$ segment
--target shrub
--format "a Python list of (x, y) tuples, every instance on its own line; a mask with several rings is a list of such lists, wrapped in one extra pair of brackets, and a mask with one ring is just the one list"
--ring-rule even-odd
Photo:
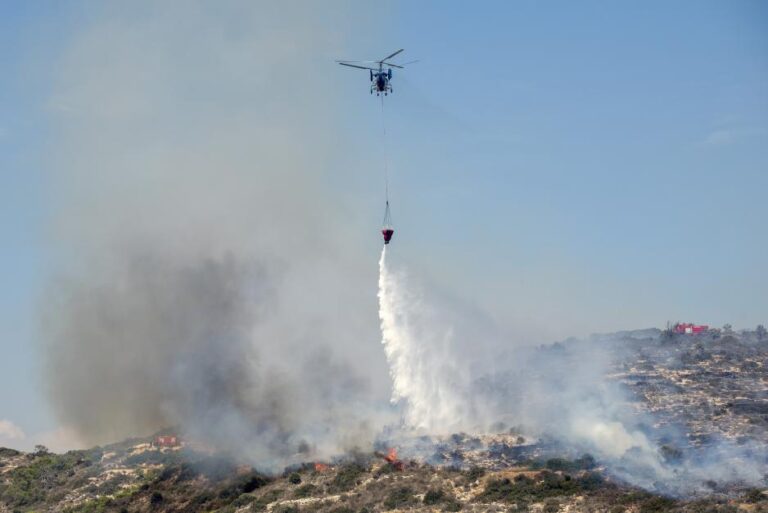
[(460, 511), (463, 507), (462, 503), (457, 500), (453, 498), (451, 498), (444, 502), (442, 507), (442, 511), (451, 512), (456, 512)]
[(156, 491), (151, 494), (150, 499), (150, 504), (154, 506), (156, 506), (162, 503), (164, 499), (163, 495), (159, 492)]
[(28, 465), (16, 468), (5, 474), (6, 484), (0, 488), (0, 499), (12, 508), (27, 508), (32, 505), (46, 500), (48, 494), (54, 487), (64, 484), (72, 471), (77, 465), (79, 459), (76, 454), (71, 453), (60, 455), (46, 453), (34, 457)]
[(469, 482), (473, 482), (477, 480), (485, 475), (485, 470), (482, 468), (477, 466), (473, 466), (465, 473), (466, 477)]
[(768, 496), (764, 495), (761, 489), (753, 488), (745, 492), (744, 498), (745, 501), (751, 503), (756, 503), (764, 501), (768, 501)]
[(445, 497), (445, 492), (441, 489), (431, 489), (426, 492), (422, 502), (426, 505), (434, 505), (442, 502)]
[(306, 485), (299, 486), (294, 492), (293, 496), (296, 498), (303, 498), (312, 496), (318, 491), (318, 487), (313, 484), (304, 484)]
[(415, 502), (411, 488), (403, 486), (397, 488), (391, 492), (384, 502), (384, 506), (388, 509), (394, 509), (410, 505)]
[(541, 479), (536, 481), (523, 475), (516, 476), (514, 482), (509, 479), (496, 479), (488, 481), (484, 490), (478, 497), (481, 501), (488, 502), (502, 501), (515, 502), (522, 500), (541, 500), (554, 497), (571, 495), (599, 488), (603, 483), (603, 479), (600, 474), (593, 472), (588, 472), (576, 478), (567, 475), (563, 476), (550, 472), (545, 471), (540, 474)]
[(289, 506), (287, 505), (281, 507), (274, 510), (276, 513), (299, 513), (300, 510), (299, 510), (298, 506), (293, 505)]
[(343, 492), (351, 489), (358, 484), (359, 477), (368, 471), (368, 469), (359, 463), (354, 462), (343, 465), (338, 471), (330, 485), (330, 490), (334, 492)]
[(546, 461), (545, 466), (547, 469), (555, 471), (566, 471), (589, 470), (596, 467), (596, 461), (591, 455), (587, 454), (573, 461), (563, 458), (552, 458)]
[(282, 495), (283, 491), (279, 489), (275, 489), (267, 492), (263, 495), (252, 502), (251, 505), (250, 510), (254, 512), (262, 511), (266, 509), (269, 504), (275, 501)]
[(256, 500), (256, 496), (249, 494), (242, 494), (236, 499), (232, 502), (232, 506), (238, 508), (250, 504)]
[(232, 500), (245, 493), (249, 493), (269, 483), (269, 479), (257, 473), (252, 473), (241, 477), (222, 489), (219, 493), (219, 498), (226, 500)]
[(668, 463), (676, 464), (680, 462), (683, 458), (683, 454), (680, 449), (670, 445), (665, 444), (660, 447), (660, 452), (664, 460)]
[(640, 506), (639, 513), (658, 513), (672, 510), (675, 506), (675, 501), (669, 498), (657, 496), (656, 497), (652, 497), (644, 501)]
[(4, 447), (0, 447), (0, 457), (13, 457), (17, 456), (21, 454), (19, 451), (9, 448)]
[(242, 493), (249, 493), (268, 484), (271, 481), (267, 478), (257, 473), (254, 473), (240, 480), (238, 484)]
[(302, 481), (300, 474), (298, 472), (294, 472), (289, 475), (288, 480), (291, 484), (300, 484)]

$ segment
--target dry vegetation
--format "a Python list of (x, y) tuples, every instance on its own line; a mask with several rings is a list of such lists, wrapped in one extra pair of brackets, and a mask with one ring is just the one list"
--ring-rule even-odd
[(681, 501), (654, 495), (611, 481), (588, 459), (573, 460), (554, 459), (525, 466), (492, 471), (476, 467), (462, 470), (410, 463), (401, 472), (371, 455), (359, 455), (319, 471), (311, 464), (289, 469), (281, 476), (267, 476), (224, 459), (188, 451), (147, 450), (135, 441), (110, 447), (56, 455), (44, 451), (28, 454), (0, 449), (0, 513), (49, 511), (79, 513), (116, 512), (202, 512), (241, 513), (261, 511), (279, 513), (301, 512), (370, 513), (384, 511), (490, 511), (650, 513), (655, 512), (768, 512), (768, 497), (760, 490), (748, 490), (739, 497)]

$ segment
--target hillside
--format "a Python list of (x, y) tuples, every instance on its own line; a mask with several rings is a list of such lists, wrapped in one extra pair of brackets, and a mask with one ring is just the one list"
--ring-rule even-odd
[(0, 512), (259, 512), (372, 512), (398, 510), (421, 511), (455, 511), (630, 512), (676, 511), (683, 512), (703, 512), (768, 511), (768, 496), (757, 490), (747, 490), (733, 498), (714, 497), (684, 500), (666, 498), (623, 485), (611, 479), (589, 458), (572, 461), (557, 459), (535, 461), (498, 470), (488, 470), (475, 466), (463, 470), (453, 467), (437, 467), (415, 462), (404, 462), (403, 468), (370, 454), (355, 454), (342, 461), (318, 465), (310, 463), (277, 476), (266, 476), (247, 466), (239, 466), (227, 459), (180, 448), (154, 448), (144, 439), (111, 446), (57, 455), (40, 452), (31, 455), (5, 449), (0, 452)]
[[(53, 455), (42, 447), (32, 454), (0, 448), (0, 512), (286, 512), (493, 511), (649, 513), (665, 511), (688, 512), (768, 512), (768, 474), (756, 485), (723, 470), (725, 465), (752, 466), (763, 476), (767, 467), (768, 341), (753, 332), (674, 335), (654, 329), (593, 337), (592, 341), (570, 341), (540, 348), (540, 356), (548, 361), (581, 355), (580, 344), (596, 344), (611, 359), (604, 380), (624, 389), (625, 400), (640, 420), (653, 419), (646, 431), (675, 479), (699, 483), (683, 494), (669, 482), (655, 482), (645, 490), (622, 478), (632, 471), (630, 460), (602, 461), (545, 433), (532, 433), (521, 426), (509, 427), (499, 423), (495, 433), (480, 435), (458, 433), (448, 436), (399, 436), (378, 441), (375, 447), (342, 455), (330, 461), (311, 461), (290, 467), (276, 475), (267, 475), (238, 459), (192, 441), (176, 440), (167, 443), (155, 437), (133, 439), (102, 447)], [(399, 450), (407, 459), (401, 461), (393, 450)], [(721, 452), (731, 450), (728, 461)]]

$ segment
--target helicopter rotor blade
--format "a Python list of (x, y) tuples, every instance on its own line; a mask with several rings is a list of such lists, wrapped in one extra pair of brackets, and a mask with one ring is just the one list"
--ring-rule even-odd
[(350, 67), (369, 70), (378, 71), (378, 69), (365, 66), (361, 66), (344, 62), (338, 62), (338, 64)]
[(398, 65), (386, 62), (387, 61), (382, 61), (382, 64), (393, 67), (398, 68), (403, 68), (403, 66), (402, 65)]
[(378, 61), (383, 63), (383, 62), (388, 60), (393, 57), (404, 51), (404, 49), (401, 49), (384, 58), (380, 61)]

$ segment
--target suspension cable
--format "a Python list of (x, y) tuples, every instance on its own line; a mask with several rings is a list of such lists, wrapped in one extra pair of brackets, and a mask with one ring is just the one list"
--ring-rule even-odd
[(384, 104), (384, 96), (382, 95), (380, 96), (381, 102), (381, 113), (382, 135), (383, 158), (384, 166), (385, 190), (385, 200), (388, 208), (389, 201), (388, 186), (388, 151), (387, 146), (385, 117)]

